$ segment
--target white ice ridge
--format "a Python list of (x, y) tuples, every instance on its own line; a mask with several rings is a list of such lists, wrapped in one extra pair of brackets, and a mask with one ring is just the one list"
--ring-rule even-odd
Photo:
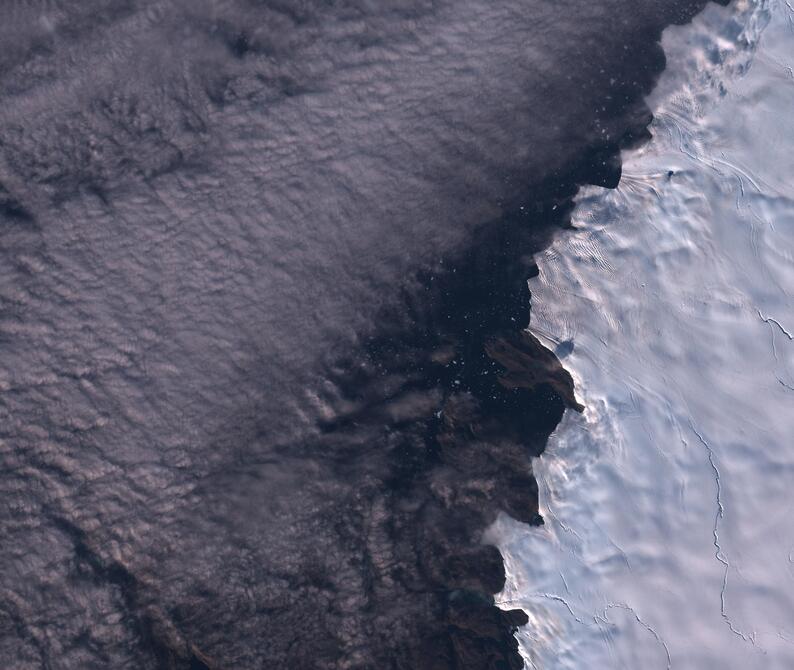
[(769, 324), (773, 324), (777, 326), (780, 331), (790, 340), (794, 340), (794, 336), (776, 319), (771, 317), (765, 317), (759, 308), (758, 314), (762, 321)]
[(794, 169), (794, 12), (784, 0), (739, 0), (727, 8), (711, 6), (692, 25), (672, 28), (663, 37), (669, 65), (649, 103), (655, 113), (650, 144), (624, 155), (624, 176), (617, 190), (585, 188), (578, 199), (572, 228), (538, 258), (539, 276), (532, 280), (532, 332), (552, 343), (571, 340), (575, 346), (563, 361), (575, 380), (585, 415), (566, 414), (542, 457), (534, 462), (545, 526), (532, 529), (502, 517), (491, 531), (505, 556), (508, 579), (499, 603), (527, 610), (531, 622), (518, 633), (527, 667), (550, 670), (719, 667), (723, 670), (787, 670), (794, 665), (794, 446)]

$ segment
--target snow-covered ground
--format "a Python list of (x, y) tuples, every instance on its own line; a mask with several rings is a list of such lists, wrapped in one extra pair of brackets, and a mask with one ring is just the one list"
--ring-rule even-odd
[(669, 66), (650, 102), (655, 114), (652, 143), (625, 155), (624, 175), (618, 190), (584, 189), (574, 216), (576, 230), (563, 234), (539, 260), (541, 275), (532, 281), (533, 305), (531, 329), (551, 346), (570, 338), (575, 348), (563, 361), (577, 381), (577, 393), (587, 407), (584, 417), (568, 413), (543, 456), (535, 462), (546, 526), (535, 530), (502, 518), (491, 531), (506, 556), (509, 578), (500, 600), (507, 607), (524, 606), (531, 622), (520, 634), (529, 668), (719, 668), (723, 670), (794, 668), (794, 86), (794, 9), (784, 0), (740, 0), (727, 9), (711, 5), (692, 25), (669, 29), (663, 38)]

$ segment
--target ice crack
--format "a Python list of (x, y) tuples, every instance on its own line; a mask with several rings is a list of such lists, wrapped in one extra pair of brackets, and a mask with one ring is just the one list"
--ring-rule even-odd
[(650, 633), (663, 648), (665, 652), (667, 660), (667, 670), (670, 670), (672, 666), (672, 661), (669, 647), (665, 641), (657, 631), (640, 617), (634, 608), (625, 603), (621, 603), (609, 602), (604, 609), (601, 617), (597, 617), (606, 623), (610, 623), (607, 616), (607, 611), (615, 608), (629, 611), (637, 622)]
[(779, 377), (775, 376), (780, 384), (787, 389), (791, 391), (794, 391), (794, 387), (788, 384)]
[(713, 544), (715, 548), (715, 558), (722, 564), (724, 569), (722, 585), (720, 593), (721, 615), (732, 632), (739, 637), (755, 646), (755, 634), (747, 634), (736, 627), (726, 611), (726, 595), (729, 570), (731, 566), (721, 546), (719, 534), (719, 521), (724, 517), (725, 509), (722, 499), (722, 483), (720, 471), (717, 465), (714, 450), (699, 431), (695, 427), (690, 418), (689, 424), (691, 429), (706, 450), (709, 462), (715, 476), (717, 509), (713, 527)]

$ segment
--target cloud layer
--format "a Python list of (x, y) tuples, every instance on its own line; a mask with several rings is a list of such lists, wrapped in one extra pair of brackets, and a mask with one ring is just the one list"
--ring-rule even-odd
[(572, 393), (569, 376), (519, 331), (526, 324), (531, 256), (566, 219), (570, 197), (583, 180), (613, 185), (619, 175), (618, 146), (641, 138), (648, 116), (641, 99), (664, 64), (657, 37), (667, 23), (687, 20), (702, 2), (489, 1), (129, 2), (10, 4), (0, 9), (0, 236), (2, 495), (0, 658), (21, 668), (272, 667), (319, 668), (520, 667), (510, 629), (524, 620), (491, 605), (504, 577), (498, 551), (480, 545), (480, 533), (501, 509), (524, 521), (539, 522), (528, 454), (539, 453)]

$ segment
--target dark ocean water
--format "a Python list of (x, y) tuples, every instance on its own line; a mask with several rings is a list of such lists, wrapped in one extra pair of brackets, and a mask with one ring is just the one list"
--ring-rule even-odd
[(576, 188), (585, 182), (615, 187), (621, 171), (617, 151), (643, 139), (650, 115), (643, 101), (665, 63), (658, 40), (665, 25), (689, 20), (704, 2), (537, 1), (143, 2), (6, 2), (0, 9), (0, 401), (2, 441), (0, 484), (0, 666), (12, 668), (521, 668), (512, 631), (526, 616), (493, 606), (505, 578), (499, 551), (481, 543), (481, 533), (503, 510), (522, 522), (538, 523), (537, 491), (528, 456), (539, 454), (566, 407), (575, 407), (571, 378), (525, 328), (530, 310), (526, 279), (536, 273), (533, 258), (568, 221)]

